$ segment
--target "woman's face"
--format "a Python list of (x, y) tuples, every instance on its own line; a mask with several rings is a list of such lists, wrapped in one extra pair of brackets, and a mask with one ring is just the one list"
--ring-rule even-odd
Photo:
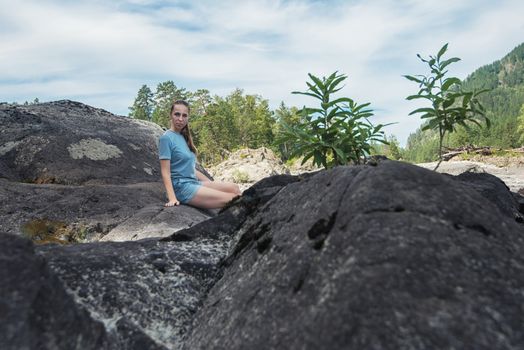
[(187, 125), (188, 121), (189, 113), (188, 109), (185, 105), (179, 104), (175, 104), (173, 110), (171, 114), (171, 118), (172, 126), (175, 131), (179, 132)]

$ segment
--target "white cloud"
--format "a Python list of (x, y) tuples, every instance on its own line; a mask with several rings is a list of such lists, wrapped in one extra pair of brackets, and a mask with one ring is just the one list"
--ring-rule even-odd
[(404, 143), (407, 137), (421, 122), (415, 117), (407, 117), (409, 111), (418, 107), (404, 98), (416, 90), (416, 85), (402, 78), (403, 74), (424, 73), (425, 68), (414, 55), (435, 53), (443, 43), (450, 42), (449, 55), (462, 57), (463, 61), (456, 64), (451, 73), (463, 78), (477, 68), (500, 58), (524, 39), (524, 24), (519, 15), (524, 12), (524, 1), (440, 1), (390, 0), (335, 2), (283, 1), (274, 0), (252, 1), (224, 1), (170, 2), (139, 0), (108, 2), (27, 1), (11, 2), (0, 0), (0, 6), (10, 9), (8, 14), (0, 14), (0, 65), (2, 69), (0, 101), (72, 98), (125, 115), (141, 84), (148, 84), (153, 88), (161, 81), (174, 80), (176, 84), (190, 89), (205, 88), (223, 96), (238, 87), (269, 99), (274, 108), (283, 100), (289, 105), (309, 103), (304, 97), (289, 94), (294, 90), (303, 90), (308, 72), (324, 76), (335, 70), (348, 74), (347, 87), (342, 91), (361, 102), (371, 102), (376, 109), (375, 122), (400, 122), (387, 128)]

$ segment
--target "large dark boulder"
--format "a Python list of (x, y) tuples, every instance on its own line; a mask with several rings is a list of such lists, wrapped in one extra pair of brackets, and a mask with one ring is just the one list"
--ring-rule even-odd
[(524, 346), (524, 227), (494, 202), (476, 190), (481, 179), (472, 187), (465, 181), (399, 162), (384, 161), (376, 166), (339, 167), (285, 187), (243, 224), (238, 232), (240, 236), (226, 261), (222, 278), (211, 289), (186, 338), (185, 349), (440, 349), (444, 348), (515, 349)]
[(80, 184), (93, 183), (106, 183), (119, 184), (158, 181), (160, 175), (157, 148), (158, 137), (164, 132), (161, 128), (153, 123), (115, 115), (103, 110), (77, 102), (65, 100), (31, 105), (14, 105), (4, 104), (0, 105), (0, 122), (2, 129), (0, 136), (0, 176), (15, 181), (38, 183)]

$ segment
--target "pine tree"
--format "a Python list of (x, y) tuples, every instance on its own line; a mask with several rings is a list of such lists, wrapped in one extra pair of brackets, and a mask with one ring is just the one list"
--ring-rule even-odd
[(518, 117), (518, 131), (520, 135), (519, 141), (521, 146), (524, 146), (524, 104), (523, 104), (520, 110), (520, 114)]
[(147, 85), (142, 85), (138, 92), (137, 96), (134, 101), (133, 106), (129, 107), (130, 113), (129, 111), (129, 116), (132, 118), (150, 121), (154, 102), (153, 97), (153, 93)]
[(279, 140), (279, 137), (283, 129), (283, 124), (291, 126), (295, 126), (301, 121), (301, 117), (296, 107), (288, 108), (282, 101), (278, 109), (275, 110), (274, 114), (276, 121), (273, 128), (273, 134), (278, 137), (273, 148), (278, 149), (281, 157), (284, 161), (290, 158), (292, 146), (288, 140), (288, 142)]
[(208, 107), (212, 102), (212, 98), (208, 89), (199, 89), (190, 94), (189, 100), (191, 107), (191, 116), (196, 117), (205, 115)]
[(190, 97), (190, 93), (184, 88), (179, 88), (175, 85), (173, 81), (166, 81), (158, 84), (154, 97), (155, 102), (155, 106), (154, 110), (152, 114), (152, 121), (158, 124), (167, 128), (170, 126), (170, 111), (172, 104), (175, 100), (186, 100)]
[(388, 152), (387, 157), (395, 160), (399, 160), (403, 158), (401, 148), (397, 139), (394, 135), (391, 135), (388, 141), (389, 145), (386, 146), (388, 150)]

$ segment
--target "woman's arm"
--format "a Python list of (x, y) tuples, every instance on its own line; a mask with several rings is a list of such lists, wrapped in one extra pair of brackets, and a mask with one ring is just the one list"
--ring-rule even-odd
[(168, 199), (168, 203), (165, 204), (165, 206), (172, 206), (180, 204), (175, 195), (172, 183), (171, 176), (170, 161), (171, 160), (167, 159), (160, 160), (161, 170), (162, 179), (165, 187)]
[(209, 178), (199, 171), (195, 169), (195, 174), (198, 180), (202, 182), (210, 182), (211, 180)]

